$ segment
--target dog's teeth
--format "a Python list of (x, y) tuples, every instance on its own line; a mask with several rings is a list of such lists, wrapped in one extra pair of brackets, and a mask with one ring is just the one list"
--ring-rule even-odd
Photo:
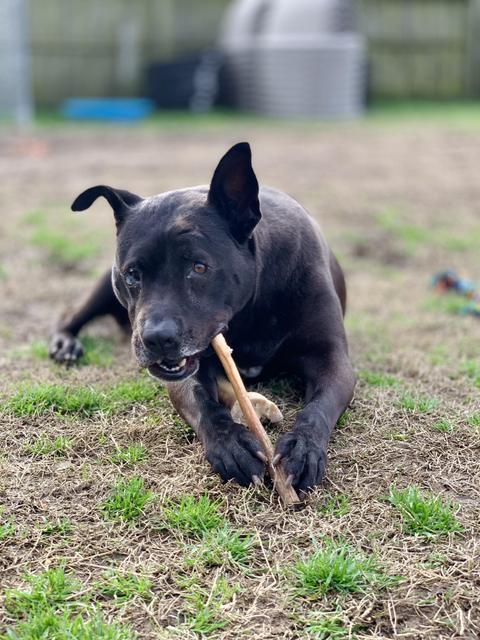
[(184, 358), (178, 363), (178, 367), (181, 368), (183, 368), (186, 364), (188, 359)]

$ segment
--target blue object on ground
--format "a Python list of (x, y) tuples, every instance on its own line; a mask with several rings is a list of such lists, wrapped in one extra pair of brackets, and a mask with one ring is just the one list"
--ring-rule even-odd
[(70, 119), (93, 120), (120, 121), (135, 121), (150, 116), (155, 109), (155, 105), (152, 100), (145, 98), (72, 98), (64, 101), (60, 108), (60, 113), (65, 117)]

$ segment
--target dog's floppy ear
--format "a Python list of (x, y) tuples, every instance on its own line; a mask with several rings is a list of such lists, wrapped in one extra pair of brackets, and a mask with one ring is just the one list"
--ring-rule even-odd
[(235, 144), (221, 159), (215, 171), (211, 182), (208, 199), (228, 220), (232, 233), (239, 243), (243, 243), (249, 238), (254, 228), (261, 218), (261, 214), (258, 196), (259, 186), (251, 162), (251, 152), (250, 145), (246, 142)]
[(90, 188), (81, 193), (75, 200), (71, 207), (72, 211), (83, 211), (89, 208), (96, 199), (102, 196), (108, 201), (114, 212), (116, 223), (119, 224), (127, 213), (129, 209), (142, 200), (141, 197), (125, 190), (115, 189), (105, 185), (100, 185)]

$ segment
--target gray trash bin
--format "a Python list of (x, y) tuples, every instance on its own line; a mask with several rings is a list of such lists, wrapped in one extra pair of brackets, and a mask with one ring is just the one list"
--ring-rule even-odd
[(365, 90), (365, 47), (363, 37), (354, 30), (354, 16), (352, 4), (343, 0), (245, 0), (234, 2), (224, 21), (220, 45), (224, 54), (227, 75), (232, 89), (232, 99), (239, 107), (270, 115), (289, 117), (313, 117), (347, 119), (358, 116), (363, 109)]

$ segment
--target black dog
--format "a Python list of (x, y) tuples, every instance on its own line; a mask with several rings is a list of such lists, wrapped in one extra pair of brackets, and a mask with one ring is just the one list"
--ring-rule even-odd
[(85, 305), (59, 327), (51, 342), (51, 356), (58, 361), (72, 361), (82, 355), (82, 347), (76, 337), (81, 328), (94, 317), (111, 313), (124, 328), (131, 325), (133, 350), (139, 364), (165, 383), (174, 406), (196, 432), (204, 445), (207, 459), (224, 480), (235, 479), (244, 486), (264, 475), (264, 459), (254, 435), (233, 419), (219, 392), (217, 380), (222, 368), (209, 345), (213, 337), (223, 331), (244, 376), (254, 380), (284, 373), (296, 374), (305, 384), (305, 408), (298, 414), (293, 430), (280, 438), (276, 448), (275, 464), (281, 460), (296, 489), (307, 490), (321, 482), (325, 469), (327, 445), (333, 428), (353, 396), (355, 377), (349, 359), (343, 323), (346, 295), (343, 273), (316, 224), (296, 201), (277, 190), (259, 187), (252, 166), (249, 144), (239, 143), (229, 150), (216, 167), (210, 187), (195, 187), (165, 193), (145, 199), (123, 190), (98, 185), (83, 192), (71, 206), (74, 211), (86, 210), (100, 196), (105, 197), (113, 209), (117, 227), (117, 252), (112, 272), (105, 275)]

